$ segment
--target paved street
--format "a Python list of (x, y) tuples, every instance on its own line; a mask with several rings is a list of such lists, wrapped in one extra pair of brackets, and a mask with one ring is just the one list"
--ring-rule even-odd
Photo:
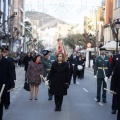
[(16, 87), (19, 86), (16, 90), (11, 93), (11, 105), (9, 109), (10, 110), (4, 110), (4, 115), (3, 120), (116, 120), (116, 115), (112, 115), (111, 112), (111, 94), (108, 94), (107, 97), (107, 102), (106, 104), (100, 103), (96, 103), (95, 99), (96, 95), (96, 82), (93, 77), (93, 71), (86, 70), (85, 75), (85, 79), (83, 80), (77, 80), (77, 84), (75, 85), (72, 83), (68, 91), (68, 95), (64, 97), (63, 105), (62, 110), (61, 112), (54, 112), (54, 101), (48, 101), (47, 91), (47, 87), (42, 84), (43, 85), (40, 85), (38, 100), (39, 101), (32, 100), (31, 102), (29, 99), (29, 92), (25, 91), (21, 86), (24, 82), (24, 69), (19, 67), (17, 69), (17, 78)]

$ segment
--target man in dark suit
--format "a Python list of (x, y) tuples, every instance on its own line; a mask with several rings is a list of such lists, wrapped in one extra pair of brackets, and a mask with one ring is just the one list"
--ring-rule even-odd
[(118, 55), (116, 55), (115, 58), (116, 63), (115, 64), (113, 73), (111, 81), (111, 89), (110, 87), (111, 91), (117, 92), (116, 93), (116, 102), (115, 100), (116, 107), (118, 111), (117, 118), (117, 120), (120, 120), (120, 54)]
[(70, 64), (70, 75), (72, 79), (72, 74), (73, 76), (73, 83), (76, 84), (77, 71), (77, 67), (79, 58), (77, 55), (77, 52), (75, 50), (74, 53), (70, 56), (69, 60)]
[[(108, 71), (107, 77), (109, 78), (111, 75), (113, 71), (113, 75), (114, 73), (114, 69), (116, 65), (116, 64), (118, 61), (119, 59), (120, 61), (120, 54), (116, 54), (118, 55), (114, 55), (112, 61), (112, 62)], [(112, 112), (110, 113), (115, 114), (116, 114), (117, 108), (117, 99), (115, 94), (113, 94), (112, 103)], [(112, 76), (111, 81), (114, 81), (115, 77), (116, 76)], [(116, 93), (116, 90), (115, 91)]]
[(0, 50), (0, 91), (3, 85), (4, 84), (5, 84), (5, 88), (2, 95), (1, 99), (0, 108), (0, 120), (2, 120), (3, 112), (3, 100), (4, 102), (7, 96), (7, 92), (9, 89), (13, 89), (14, 87), (14, 80), (12, 71), (12, 67), (10, 61), (4, 57), (3, 58), (2, 53), (3, 49), (1, 47)]
[[(13, 58), (10, 56), (8, 56), (9, 50), (8, 48), (4, 48), (2, 54), (3, 54), (3, 58), (4, 57), (10, 61), (12, 70), (12, 73), (14, 81), (16, 80), (16, 75), (15, 66), (15, 62), (14, 58)], [(8, 109), (10, 105), (10, 92), (8, 92), (7, 95), (6, 99), (4, 100), (3, 104), (6, 110), (7, 109)]]

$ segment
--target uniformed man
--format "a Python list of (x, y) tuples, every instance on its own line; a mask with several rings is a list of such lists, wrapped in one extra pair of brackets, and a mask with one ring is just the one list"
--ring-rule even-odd
[[(118, 61), (119, 59), (120, 61), (120, 54), (116, 54), (118, 55), (114, 55), (112, 61), (112, 62), (108, 71), (107, 77), (109, 78), (111, 75), (113, 71), (113, 75), (114, 74), (114, 70), (116, 66), (116, 64)], [(113, 94), (112, 103), (112, 112), (110, 113), (115, 114), (116, 114), (117, 108), (117, 101), (116, 94)], [(115, 77), (116, 76), (112, 76), (111, 81), (114, 81)], [(117, 90), (113, 91), (116, 92), (116, 91)]]
[(105, 48), (100, 48), (100, 56), (96, 58), (96, 62), (94, 72), (94, 78), (97, 78), (97, 102), (100, 102), (101, 96), (101, 86), (103, 83), (103, 95), (102, 93), (103, 102), (106, 103), (106, 90), (105, 92), (104, 88), (107, 88), (107, 83), (106, 85), (107, 80), (106, 82), (107, 77), (106, 77), (108, 70), (110, 64), (109, 57), (105, 55), (105, 50), (106, 52)]
[[(47, 50), (43, 50), (43, 56), (42, 60), (44, 71), (44, 75), (42, 76), (47, 77), (48, 74), (51, 68), (52, 64), (55, 60), (56, 58), (54, 56), (50, 56), (51, 51)], [(49, 88), (48, 91), (48, 100), (52, 100), (53, 96), (54, 95), (49, 94)]]
[(14, 88), (14, 78), (13, 77), (11, 64), (9, 60), (2, 56), (2, 52), (3, 50), (4, 49), (0, 48), (0, 92), (3, 85), (4, 84), (5, 84), (5, 88), (2, 95), (1, 99), (0, 108), (0, 120), (2, 120), (3, 112), (3, 100), (4, 102), (7, 96), (7, 91)]
[[(10, 61), (12, 69), (12, 74), (15, 81), (16, 79), (16, 75), (15, 66), (15, 62), (14, 58), (13, 58), (10, 56), (8, 56), (9, 50), (8, 48), (4, 48), (2, 55), (3, 53), (3, 57), (4, 57)], [(10, 92), (8, 92), (7, 95), (6, 99), (4, 100), (3, 104), (6, 110), (7, 109), (8, 109), (10, 105)]]

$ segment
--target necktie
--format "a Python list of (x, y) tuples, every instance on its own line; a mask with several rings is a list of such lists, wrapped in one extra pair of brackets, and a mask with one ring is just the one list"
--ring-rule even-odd
[(102, 56), (103, 61), (104, 60), (104, 56)]

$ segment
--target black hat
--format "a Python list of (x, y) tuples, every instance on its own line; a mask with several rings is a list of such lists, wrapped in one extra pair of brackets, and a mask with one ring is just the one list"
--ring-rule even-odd
[(8, 48), (4, 48), (4, 52), (8, 51), (7, 52), (10, 50)]
[(47, 50), (43, 50), (42, 54), (45, 56), (50, 52), (52, 51)]
[(101, 51), (103, 50), (107, 51), (105, 50), (107, 49), (103, 48), (98, 49)]
[(4, 49), (4, 48), (0, 47), (0, 49), (3, 53)]

